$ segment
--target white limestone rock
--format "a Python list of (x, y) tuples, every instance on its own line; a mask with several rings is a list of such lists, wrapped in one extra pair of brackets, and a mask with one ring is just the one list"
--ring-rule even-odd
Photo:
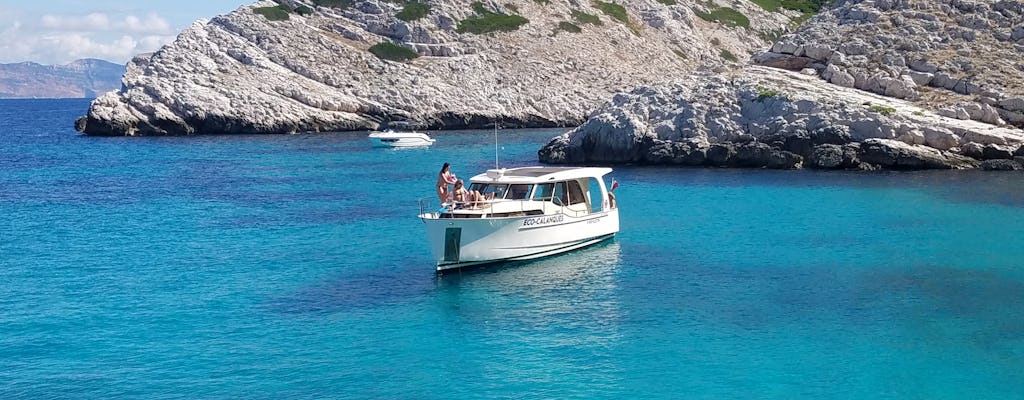
[(1015, 113), (1024, 113), (1014, 102), (1001, 103), (1004, 98), (1021, 98), (1024, 94), (1024, 70), (1010, 61), (1020, 59), (1019, 49), (1024, 49), (1024, 45), (1015, 42), (1024, 40), (1020, 23), (1024, 18), (1024, 0), (976, 1), (948, 0), (845, 0), (834, 2), (830, 8), (815, 16), (793, 33), (784, 36), (768, 53), (753, 60), (761, 65), (788, 68), (804, 68), (803, 64), (786, 60), (804, 57), (822, 62), (825, 68), (817, 68), (824, 81), (848, 88), (852, 77), (853, 87), (888, 96), (918, 101), (924, 106), (938, 108), (965, 101), (953, 94), (939, 94), (927, 87), (939, 88), (960, 94), (972, 95), (993, 92), (1001, 93), (1005, 97), (993, 97), (995, 110), (964, 110), (972, 118), (993, 124), (1006, 123), (1024, 126)]
[[(76, 126), (88, 134), (105, 135), (139, 134), (270, 133), (375, 129), (391, 121), (406, 121), (425, 128), (483, 127), (496, 118), (511, 126), (560, 126), (581, 124), (594, 108), (615, 92), (691, 74), (698, 66), (724, 64), (720, 55), (724, 47), (742, 59), (770, 44), (756, 32), (783, 31), (791, 19), (786, 14), (767, 11), (753, 4), (733, 5), (752, 21), (748, 30), (695, 19), (690, 9), (705, 6), (696, 0), (682, 0), (671, 6), (643, 0), (623, 0), (631, 22), (630, 28), (606, 15), (589, 3), (539, 3), (529, 0), (483, 4), (502, 13), (513, 11), (530, 21), (513, 32), (478, 34), (456, 32), (459, 22), (474, 15), (470, 0), (432, 2), (428, 16), (409, 22), (395, 18), (402, 4), (381, 0), (357, 0), (346, 10), (319, 7), (309, 16), (292, 13), (286, 21), (269, 21), (252, 8), (277, 5), (263, 0), (211, 19), (198, 21), (181, 33), (174, 42), (149, 55), (139, 56), (130, 63), (121, 91), (97, 99)], [(410, 62), (384, 61), (367, 50), (381, 41), (392, 41), (421, 55)], [(560, 22), (571, 21), (574, 9), (600, 17), (602, 25), (583, 24), (580, 34), (555, 30)], [(707, 38), (718, 37), (720, 45), (713, 45)]]
[[(905, 100), (898, 100), (853, 89), (826, 84), (815, 77), (768, 67), (749, 66), (716, 75), (695, 74), (668, 84), (645, 87), (618, 94), (594, 113), (587, 123), (550, 141), (538, 154), (542, 162), (571, 163), (652, 161), (644, 156), (651, 140), (660, 140), (657, 159), (673, 159), (685, 156), (665, 153), (675, 142), (696, 140), (721, 146), (708, 151), (704, 164), (713, 165), (758, 166), (747, 161), (730, 161), (729, 148), (765, 155), (765, 151), (785, 152), (811, 158), (812, 166), (820, 168), (847, 168), (864, 167), (838, 147), (815, 150), (814, 145), (851, 146), (852, 154), (865, 156), (860, 160), (876, 167), (902, 169), (935, 168), (975, 168), (979, 163), (951, 152), (963, 143), (1007, 145), (1024, 141), (1024, 130), (1008, 127), (998, 127), (972, 120), (961, 120), (940, 116)], [(748, 143), (769, 144), (768, 148), (746, 149)]]

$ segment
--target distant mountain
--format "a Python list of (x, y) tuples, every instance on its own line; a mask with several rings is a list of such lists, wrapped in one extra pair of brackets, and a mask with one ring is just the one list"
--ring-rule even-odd
[(31, 62), (0, 64), (0, 98), (93, 98), (106, 92), (121, 88), (121, 77), (125, 72), (125, 66), (98, 59), (81, 59), (65, 65), (43, 65)]

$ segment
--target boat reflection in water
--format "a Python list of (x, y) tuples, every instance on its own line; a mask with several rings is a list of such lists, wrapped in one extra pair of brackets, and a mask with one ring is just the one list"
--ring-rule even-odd
[[(551, 362), (575, 362), (558, 355), (566, 348), (598, 354), (621, 345), (628, 316), (623, 309), (623, 294), (618, 285), (621, 261), (620, 244), (613, 239), (581, 249), (537, 260), (506, 263), (498, 267), (486, 266), (464, 269), (448, 274), (438, 274), (435, 280), (434, 301), (447, 309), (445, 323), (448, 328), (507, 341), (511, 331), (519, 337), (508, 346), (548, 350), (542, 351), (527, 351), (516, 356), (532, 358), (539, 364)], [(606, 373), (609, 381), (617, 379), (615, 368), (598, 368), (590, 358), (575, 367), (588, 369), (592, 374)], [(495, 364), (489, 367), (501, 370), (507, 366)], [(520, 373), (509, 369), (508, 374)]]

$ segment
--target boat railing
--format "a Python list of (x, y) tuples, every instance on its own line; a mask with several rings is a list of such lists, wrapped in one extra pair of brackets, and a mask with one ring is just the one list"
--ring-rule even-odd
[[(580, 217), (588, 215), (591, 213), (589, 209), (584, 209), (580, 210), (571, 208), (571, 206), (558, 204), (557, 202), (532, 200), (512, 199), (489, 199), (468, 204), (475, 204), (475, 209), (490, 210), (499, 212), (526, 213), (539, 210), (544, 211), (550, 209), (545, 204), (551, 205), (552, 204), (557, 207), (559, 212), (566, 215), (570, 215), (574, 217)], [(517, 203), (518, 207), (504, 207), (503, 204)]]
[[(539, 211), (547, 212), (553, 204), (560, 213), (578, 218), (592, 213), (589, 209), (575, 209), (567, 205), (558, 204), (558, 202), (509, 199), (489, 199), (467, 202), (450, 202), (440, 203), (436, 197), (424, 197), (418, 199), (419, 215), (425, 215), (429, 218), (439, 218), (440, 214), (457, 210), (464, 211), (474, 211), (489, 214), (521, 213), (526, 214)], [(516, 206), (507, 206), (515, 202)]]
[(418, 199), (419, 211), (419, 215), (429, 214), (428, 217), (435, 218), (439, 216), (441, 210), (447, 207), (439, 203), (437, 197), (424, 197)]

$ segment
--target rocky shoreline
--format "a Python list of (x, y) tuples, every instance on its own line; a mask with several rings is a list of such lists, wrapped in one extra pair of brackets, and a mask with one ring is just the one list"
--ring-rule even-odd
[[(409, 18), (409, 3), (374, 0), (349, 2), (262, 1), (187, 28), (171, 45), (130, 61), (121, 90), (98, 97), (75, 127), (88, 135), (171, 135), (371, 130), (397, 123), (422, 129), (484, 128), (497, 121), (508, 127), (579, 126), (553, 139), (538, 151), (539, 162), (558, 164), (607, 164), (624, 163), (756, 168), (875, 169), (969, 169), (1014, 170), (1024, 168), (1024, 0), (838, 0), (791, 33), (782, 35), (801, 14), (763, 2), (710, 0), (593, 2), (472, 2), (465, 0), (419, 3), (420, 15)], [(511, 28), (487, 32), (466, 28), (465, 22), (486, 17), (519, 21)], [(373, 51), (383, 43), (404, 56), (395, 60)]]
[(889, 98), (853, 89), (824, 84), (816, 76), (759, 66), (751, 66), (728, 73), (699, 74), (673, 84), (645, 87), (617, 95), (581, 126), (553, 139), (537, 152), (540, 162), (558, 164), (613, 164), (617, 163), (790, 169), (796, 168), (873, 170), (880, 169), (1024, 169), (1024, 131), (1010, 126), (996, 126), (976, 121), (946, 117), (905, 100)]
[(1013, 0), (967, 1), (956, 0), (840, 0), (790, 34), (784, 35), (767, 51), (753, 57), (753, 65), (728, 70), (720, 69), (699, 75), (617, 94), (578, 128), (553, 139), (538, 152), (539, 161), (550, 163), (625, 163), (773, 168), (859, 169), (955, 169), (1024, 170), (1024, 44), (1024, 2)]

